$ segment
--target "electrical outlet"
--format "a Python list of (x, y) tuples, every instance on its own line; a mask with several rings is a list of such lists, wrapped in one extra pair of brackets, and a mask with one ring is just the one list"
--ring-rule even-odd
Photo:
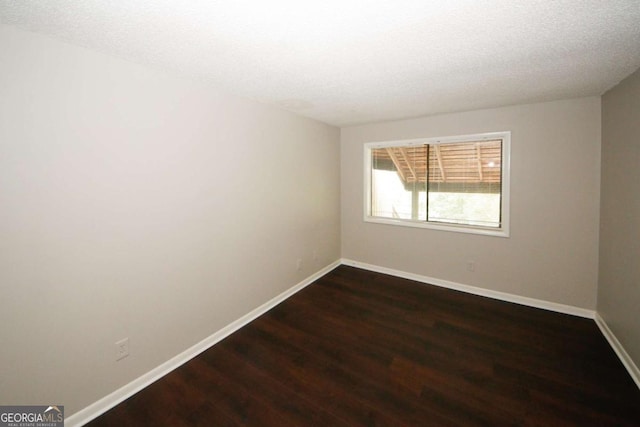
[(319, 258), (318, 259), (318, 254), (317, 250), (314, 250), (313, 253), (312, 257), (315, 262), (317, 262)]
[(129, 356), (129, 338), (127, 337), (115, 343), (116, 349), (116, 361), (118, 361), (124, 358)]
[(467, 271), (472, 272), (474, 272), (476, 267), (474, 261), (468, 261), (467, 264)]
[(296, 270), (299, 271), (302, 269), (302, 259), (298, 259), (296, 263)]

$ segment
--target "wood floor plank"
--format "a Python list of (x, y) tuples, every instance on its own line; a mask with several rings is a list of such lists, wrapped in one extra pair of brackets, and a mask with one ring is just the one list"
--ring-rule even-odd
[(640, 391), (592, 320), (503, 302), (342, 265), (205, 352), (88, 424), (92, 426), (423, 426), (640, 426)]

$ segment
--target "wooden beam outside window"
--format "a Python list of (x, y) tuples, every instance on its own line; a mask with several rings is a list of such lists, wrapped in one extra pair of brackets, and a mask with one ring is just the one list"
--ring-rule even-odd
[(434, 145), (435, 150), (436, 158), (438, 165), (442, 178), (442, 182), (446, 182), (446, 177), (442, 159), (440, 151), (440, 148), (438, 144)]
[(391, 149), (390, 147), (385, 149), (396, 167), (397, 171), (400, 176), (402, 180), (402, 181), (406, 183), (406, 177), (402, 169), (402, 165), (401, 165), (400, 161), (394, 152), (392, 148)]

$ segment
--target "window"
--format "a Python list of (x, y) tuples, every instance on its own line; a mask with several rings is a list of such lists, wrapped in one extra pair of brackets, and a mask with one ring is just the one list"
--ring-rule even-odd
[(365, 221), (507, 237), (509, 230), (509, 169), (510, 131), (484, 134), (414, 140), (370, 143), (365, 144)]

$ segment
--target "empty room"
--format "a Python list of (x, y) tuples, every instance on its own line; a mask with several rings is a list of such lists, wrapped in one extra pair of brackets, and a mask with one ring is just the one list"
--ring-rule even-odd
[(640, 2), (636, 0), (429, 1), (149, 0), (0, 0), (0, 426), (610, 426), (640, 426)]

